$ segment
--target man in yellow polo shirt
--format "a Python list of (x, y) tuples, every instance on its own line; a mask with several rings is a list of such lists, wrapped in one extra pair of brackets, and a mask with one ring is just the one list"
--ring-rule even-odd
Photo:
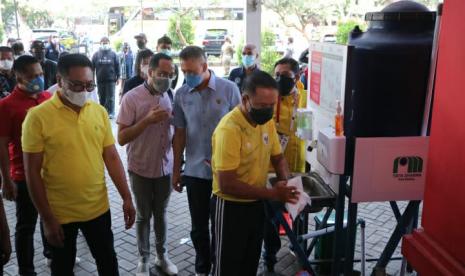
[(135, 213), (122, 164), (114, 144), (114, 140), (107, 113), (101, 106), (88, 100), (90, 93), (95, 87), (91, 62), (85, 55), (71, 54), (61, 58), (58, 63), (58, 81), (60, 89), (50, 100), (30, 110), (23, 124), (22, 141), (26, 177), (31, 199), (43, 219), (45, 235), (51, 246), (52, 261), (50, 273), (54, 276), (65, 276), (72, 275), (76, 252), (76, 241), (78, 230), (82, 232), (96, 262), (99, 276), (119, 275), (118, 264), (114, 247), (108, 196), (105, 180), (105, 165), (123, 200), (124, 217), (127, 230), (134, 224)]
[[(275, 126), (272, 120), (274, 106), (277, 100), (278, 94), (276, 81), (265, 72), (257, 71), (246, 78), (243, 86), (242, 105), (234, 109), (221, 120), (213, 135), (212, 142), (212, 156), (213, 188), (215, 207), (216, 264), (215, 275), (219, 276), (256, 275), (263, 237), (264, 213), (264, 205), (262, 200), (272, 200), (284, 202), (296, 202), (299, 193), (293, 188), (286, 185), (289, 174), (287, 162), (281, 152), (281, 148)], [(280, 181), (271, 189), (266, 188), (268, 168), (271, 161)]]
[[(297, 125), (296, 120), (297, 109), (306, 106), (306, 94), (300, 81), (300, 71), (298, 62), (291, 58), (282, 58), (275, 63), (275, 78), (278, 84), (279, 97), (275, 108), (274, 119), (281, 146), (283, 150), (286, 161), (288, 162), (291, 173), (305, 173), (305, 142), (296, 136)], [(265, 220), (264, 247), (263, 255), (266, 272), (274, 273), (274, 266), (277, 261), (276, 255), (281, 247), (281, 241), (279, 235), (279, 228), (277, 222), (274, 221), (271, 214), (267, 214), (268, 219)]]

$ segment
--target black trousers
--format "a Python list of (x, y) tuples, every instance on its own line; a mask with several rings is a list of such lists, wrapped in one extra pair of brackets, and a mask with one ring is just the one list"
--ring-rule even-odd
[(70, 223), (62, 225), (65, 238), (64, 247), (60, 248), (51, 246), (52, 260), (51, 268), (52, 276), (74, 276), (73, 270), (76, 256), (76, 242), (79, 229), (83, 233), (92, 255), (96, 262), (98, 273), (101, 276), (119, 276), (118, 264), (114, 247), (114, 240), (111, 228), (111, 216), (109, 210), (106, 213), (90, 221)]
[[(265, 208), (264, 234), (264, 250), (263, 255), (265, 264), (269, 269), (274, 267), (277, 262), (276, 254), (277, 254), (281, 247), (281, 240), (279, 234), (279, 224), (276, 220), (270, 208)], [(269, 204), (273, 206), (275, 210), (282, 210), (283, 208), (282, 203), (276, 202), (271, 202), (270, 200)]]
[[(186, 185), (192, 227), (191, 234), (191, 238), (196, 252), (195, 265), (195, 269), (196, 273), (202, 273), (209, 274), (214, 260), (214, 237), (212, 213), (213, 209), (211, 205), (212, 185), (212, 180), (203, 179), (187, 176), (183, 176), (183, 185)], [(211, 227), (208, 226), (211, 219)], [(210, 232), (212, 237), (210, 240)]]
[(262, 201), (249, 202), (243, 203), (230, 201), (214, 196), (215, 208), (215, 220), (216, 250), (217, 254), (216, 259), (216, 267), (214, 273), (215, 276), (256, 276), (260, 257), (260, 253), (263, 239), (264, 205)]
[(109, 115), (113, 116), (114, 114), (115, 98), (115, 82), (100, 82), (102, 83), (98, 83), (98, 91), (100, 104), (105, 107)]
[[(25, 181), (17, 181), (15, 184), (17, 189), (16, 208), (16, 215), (17, 221), (15, 231), (15, 246), (19, 272), (19, 275), (25, 276), (36, 275), (34, 267), (34, 235), (38, 216), (38, 212), (33, 204), (28, 191), (27, 184)], [(50, 258), (51, 256), (49, 251), (49, 247), (47, 243), (41, 227), (41, 232), (43, 247), (44, 249), (43, 253), (46, 258)]]

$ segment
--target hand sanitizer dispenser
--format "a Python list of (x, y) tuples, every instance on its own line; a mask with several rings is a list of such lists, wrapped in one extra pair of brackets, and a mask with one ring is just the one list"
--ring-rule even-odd
[(345, 155), (346, 141), (345, 136), (336, 136), (335, 129), (331, 127), (327, 127), (320, 130), (318, 134), (317, 159), (330, 173), (340, 175), (344, 174), (345, 164)]

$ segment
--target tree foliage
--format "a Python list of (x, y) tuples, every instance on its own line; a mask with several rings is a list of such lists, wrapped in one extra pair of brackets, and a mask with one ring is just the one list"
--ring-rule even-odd
[(263, 3), (266, 8), (277, 14), (280, 20), (286, 27), (293, 28), (300, 32), (309, 42), (310, 38), (307, 34), (306, 30), (309, 25), (317, 26), (321, 24), (326, 16), (326, 12), (329, 6), (328, 1), (320, 0), (316, 1), (300, 0), (265, 0)]
[(193, 25), (192, 18), (188, 15), (174, 14), (169, 18), (168, 36), (172, 39), (173, 43), (173, 48), (180, 49), (188, 45), (193, 44), (195, 36), (194, 26)]
[(339, 23), (336, 35), (336, 43), (346, 45), (348, 42), (350, 32), (357, 26), (359, 26), (359, 27), (362, 31), (366, 29), (366, 25), (365, 24), (355, 20), (347, 20), (349, 21), (341, 22)]
[(268, 30), (263, 30), (261, 36), (261, 49), (262, 49), (260, 57), (261, 65), (260, 64), (261, 70), (273, 75), (274, 71), (274, 65), (276, 61), (280, 58), (280, 54), (276, 51), (275, 46), (275, 35), (272, 31)]

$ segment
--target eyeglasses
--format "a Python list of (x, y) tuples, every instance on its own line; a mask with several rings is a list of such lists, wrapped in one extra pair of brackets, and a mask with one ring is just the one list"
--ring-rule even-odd
[(176, 78), (176, 74), (170, 74), (162, 72), (158, 72), (154, 75), (157, 77), (165, 78), (169, 78), (170, 80), (174, 80)]
[(94, 82), (84, 83), (76, 81), (65, 80), (66, 84), (67, 82), (71, 91), (72, 90), (74, 92), (80, 92), (84, 90), (88, 91), (89, 92), (93, 91), (95, 89), (96, 85)]

